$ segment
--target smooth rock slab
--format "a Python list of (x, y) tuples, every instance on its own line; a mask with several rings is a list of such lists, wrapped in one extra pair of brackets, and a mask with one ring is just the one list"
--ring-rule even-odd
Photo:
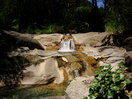
[(60, 43), (61, 39), (63, 36), (64, 35), (56, 33), (54, 34), (47, 34), (35, 35), (34, 38), (35, 39), (39, 42), (44, 49), (46, 49), (50, 46), (52, 46), (56, 49), (55, 47), (59, 45), (57, 44)]
[(97, 46), (112, 45), (113, 43), (113, 38), (111, 34), (106, 32), (101, 32), (103, 33), (99, 32), (89, 32), (87, 33), (73, 34), (72, 35), (76, 42), (78, 42), (78, 43), (87, 45), (92, 46)]
[(56, 83), (60, 83), (63, 82), (64, 79), (63, 74), (63, 70), (60, 70), (58, 66), (57, 60), (54, 58), (49, 58), (47, 59), (43, 62), (39, 64), (36, 66), (34, 65), (27, 67), (25, 71), (24, 72), (24, 78), (21, 83), (24, 84), (46, 84), (52, 82)]
[(105, 60), (101, 60), (99, 63), (100, 66), (108, 65), (109, 64), (113, 66), (112, 71), (114, 71), (114, 70), (119, 68), (118, 65), (120, 62), (125, 62), (125, 56), (126, 50), (124, 48), (120, 48), (115, 46), (109, 46), (95, 47), (86, 46), (85, 51), (84, 49), (84, 53), (88, 55), (88, 56), (92, 56), (96, 58), (97, 59), (101, 59), (101, 58)]

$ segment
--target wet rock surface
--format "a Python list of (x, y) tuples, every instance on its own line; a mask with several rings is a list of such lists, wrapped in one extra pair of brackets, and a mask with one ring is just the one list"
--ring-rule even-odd
[[(98, 67), (96, 60), (92, 57), (80, 52), (68, 53), (60, 53), (53, 51), (52, 51), (48, 53), (44, 52), (43, 50), (42, 56), (41, 59), (44, 59), (40, 63), (36, 65), (32, 65), (28, 67), (27, 66), (23, 72), (24, 77), (21, 83), (24, 84), (41, 84), (56, 83), (60, 84), (61, 83), (66, 79), (64, 75), (67, 75), (68, 77), (67, 82), (75, 78), (76, 77), (81, 76), (94, 75), (93, 71)], [(39, 55), (41, 52), (42, 51), (38, 51), (35, 55)], [(44, 56), (43, 55), (44, 53), (47, 53)], [(55, 54), (52, 54), (53, 53)], [(67, 74), (64, 74), (65, 73)]]

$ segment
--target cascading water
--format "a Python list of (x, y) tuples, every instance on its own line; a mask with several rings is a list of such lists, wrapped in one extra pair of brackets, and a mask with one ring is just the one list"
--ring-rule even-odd
[(72, 38), (68, 39), (63, 39), (61, 40), (60, 49), (59, 48), (58, 52), (73, 52), (75, 48), (74, 42)]
[(78, 70), (76, 69), (75, 68), (74, 73), (75, 77), (79, 77), (80, 75)]

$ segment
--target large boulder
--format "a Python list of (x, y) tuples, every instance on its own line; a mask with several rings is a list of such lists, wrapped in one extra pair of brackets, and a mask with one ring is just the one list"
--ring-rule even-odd
[(63, 82), (64, 78), (63, 74), (63, 70), (58, 67), (58, 63), (56, 59), (54, 58), (48, 58), (44, 60), (45, 61), (37, 65), (33, 65), (28, 67), (24, 70), (24, 78), (21, 83), (24, 84), (47, 84), (52, 82), (56, 83), (60, 83)]
[(132, 51), (132, 36), (127, 38), (124, 40), (124, 45), (127, 51)]
[(84, 49), (84, 53), (88, 55), (88, 56), (92, 56), (96, 58), (96, 59), (100, 61), (99, 64), (100, 65), (106, 65), (111, 64), (113, 66), (112, 70), (118, 69), (119, 68), (118, 65), (120, 62), (125, 62), (125, 56), (126, 50), (124, 48), (120, 48), (115, 46), (108, 46), (96, 47), (92, 47), (88, 46)]
[(94, 78), (94, 76), (90, 76), (86, 77), (78, 77), (76, 78), (72, 81), (70, 83), (66, 90), (66, 99), (82, 99), (86, 96), (88, 96), (89, 90), (88, 86), (91, 85), (92, 81)]
[(111, 47), (110, 46), (108, 47), (103, 47), (99, 48), (99, 50), (101, 57), (105, 58), (105, 60), (101, 62), (104, 62), (102, 63), (104, 64), (100, 63), (100, 65), (103, 65), (111, 64), (112, 68), (113, 66), (112, 71), (113, 71), (119, 68), (118, 64), (121, 62), (124, 62), (125, 60), (125, 56), (126, 50), (124, 48), (114, 47), (115, 46)]
[(34, 39), (36, 39), (41, 45), (44, 49), (49, 50), (55, 50), (59, 49), (59, 46), (61, 39), (63, 36), (62, 34), (56, 34), (58, 33), (54, 34), (46, 34), (38, 35), (34, 35)]
[(79, 43), (91, 46), (95, 47), (96, 46), (112, 45), (113, 45), (113, 37), (110, 33), (102, 32), (104, 33), (94, 32), (90, 32), (86, 33), (74, 34), (72, 35), (76, 42)]

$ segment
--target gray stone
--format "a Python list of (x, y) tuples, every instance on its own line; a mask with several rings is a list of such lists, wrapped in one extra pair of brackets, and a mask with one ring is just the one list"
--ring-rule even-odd
[(60, 34), (54, 33), (56, 34), (47, 34), (35, 35), (34, 38), (35, 39), (41, 44), (41, 47), (42, 45), (44, 49), (47, 49), (48, 46), (58, 46), (55, 44), (60, 43), (61, 39), (63, 36), (64, 35)]
[(125, 56), (126, 50), (124, 48), (120, 48), (115, 46), (108, 46), (94, 47), (86, 46), (84, 49), (84, 54), (85, 52), (88, 56), (92, 56), (97, 59), (105, 59), (103, 60), (102, 60), (98, 63), (101, 65), (106, 65), (111, 64), (113, 67), (112, 71), (113, 70), (114, 70), (118, 68), (119, 68), (118, 65), (120, 62), (124, 62), (125, 60)]
[(132, 51), (127, 52), (125, 54), (125, 58), (126, 66), (127, 66), (129, 71), (132, 71)]
[(90, 77), (77, 77), (72, 81), (71, 82), (67, 88), (66, 90), (67, 98), (68, 99), (83, 99), (86, 95), (87, 97), (89, 92), (87, 91), (89, 91), (88, 86), (93, 82), (91, 81), (95, 78), (92, 76), (88, 76)]
[(86, 33), (74, 34), (72, 35), (76, 42), (78, 42), (78, 43), (87, 45), (95, 47), (96, 45), (96, 47), (99, 46), (109, 45), (113, 45), (113, 38), (111, 34), (110, 33), (102, 32), (104, 33), (94, 32), (90, 32)]
[(111, 64), (112, 67), (113, 65), (112, 71), (113, 71), (119, 68), (118, 64), (121, 62), (124, 62), (125, 60), (125, 56), (124, 58), (126, 51), (124, 48), (119, 48), (114, 46), (112, 47), (106, 47), (102, 48), (104, 47), (100, 48), (100, 53), (102, 57), (106, 58), (106, 60), (104, 62), (107, 64)]
[(132, 36), (127, 38), (124, 40), (124, 45), (127, 51), (132, 51)]
[(50, 82), (56, 83), (60, 83), (63, 82), (64, 78), (63, 74), (63, 70), (59, 69), (57, 61), (55, 58), (47, 58), (45, 61), (37, 65), (38, 66), (33, 65), (26, 68), (26, 70), (24, 70), (24, 78), (21, 83), (24, 84), (46, 84)]

